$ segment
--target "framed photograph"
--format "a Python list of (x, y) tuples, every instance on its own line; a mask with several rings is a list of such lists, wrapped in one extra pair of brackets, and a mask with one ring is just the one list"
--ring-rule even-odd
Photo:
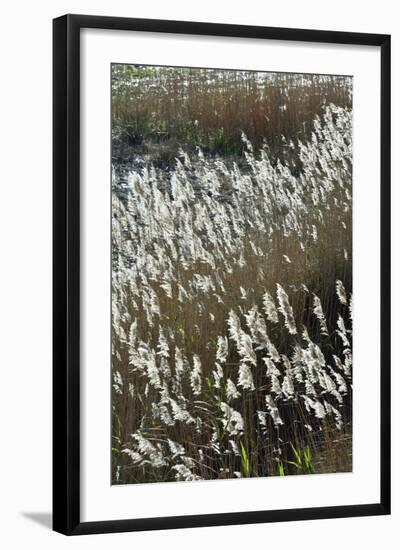
[(390, 514), (390, 35), (73, 15), (66, 15), (54, 20), (54, 530), (68, 535)]

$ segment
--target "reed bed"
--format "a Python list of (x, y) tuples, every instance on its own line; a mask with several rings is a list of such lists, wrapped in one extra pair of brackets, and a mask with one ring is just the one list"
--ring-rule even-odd
[(123, 186), (116, 170), (113, 174), (112, 213), (112, 410), (112, 482), (116, 484), (320, 473), (351, 470), (352, 372), (352, 271), (351, 267), (352, 109), (330, 103), (313, 119), (309, 140), (289, 140), (281, 136), (281, 143), (291, 151), (291, 161), (271, 159), (268, 143), (258, 149), (243, 132), (240, 137), (245, 161), (240, 164), (198, 152), (180, 150), (170, 171), (148, 164), (141, 170), (132, 170)]
[(150, 154), (173, 162), (179, 145), (189, 152), (200, 146), (204, 153), (241, 156), (246, 149), (241, 138), (243, 131), (257, 151), (267, 142), (271, 156), (287, 157), (290, 152), (281, 141), (282, 134), (287, 141), (308, 140), (312, 133), (314, 116), (321, 116), (325, 106), (332, 103), (340, 107), (351, 108), (352, 100), (351, 78), (343, 76), (294, 74), (212, 69), (137, 66), (112, 64), (113, 97), (112, 109), (114, 140), (114, 157), (121, 155), (121, 143)]

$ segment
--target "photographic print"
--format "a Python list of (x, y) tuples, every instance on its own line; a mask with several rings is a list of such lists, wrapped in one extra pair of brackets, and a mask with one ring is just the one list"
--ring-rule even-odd
[(343, 75), (281, 73), (223, 69), (111, 64), (112, 117), (112, 320), (112, 431), (111, 436), (112, 484), (235, 479), (257, 477), (326, 474), (352, 471), (352, 77)]

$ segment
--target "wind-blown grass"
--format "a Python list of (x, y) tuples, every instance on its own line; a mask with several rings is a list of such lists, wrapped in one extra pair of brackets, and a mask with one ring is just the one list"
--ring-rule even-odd
[(265, 148), (255, 155), (252, 145), (243, 134), (246, 166), (203, 157), (200, 149), (195, 157), (182, 151), (174, 169), (168, 172), (149, 166), (141, 172), (132, 172), (123, 190), (115, 175), (113, 180), (112, 231), (113, 270), (112, 291), (113, 453), (113, 483), (209, 479), (342, 471), (351, 469), (352, 322), (351, 219), (351, 173), (352, 169), (351, 110), (331, 105), (315, 120), (310, 142), (287, 143), (301, 168), (297, 175), (283, 162), (272, 163)]

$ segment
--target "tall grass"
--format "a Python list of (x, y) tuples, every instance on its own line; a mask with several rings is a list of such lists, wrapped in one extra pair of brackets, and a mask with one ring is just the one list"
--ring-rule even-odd
[(322, 114), (325, 105), (331, 103), (341, 107), (351, 107), (351, 78), (323, 75), (307, 75), (245, 71), (136, 66), (114, 64), (112, 68), (113, 94), (112, 114), (115, 139), (114, 156), (118, 156), (121, 151), (121, 143), (138, 146), (153, 156), (163, 153), (165, 158), (174, 157), (178, 146), (184, 146), (186, 150), (193, 150), (195, 146), (200, 146), (204, 153), (235, 154), (241, 156), (244, 150), (241, 134), (243, 131), (257, 150), (266, 140), (271, 154), (282, 157), (290, 152), (281, 141), (282, 134), (287, 141), (300, 139), (304, 141), (310, 138), (314, 117)]
[(270, 160), (268, 146), (256, 150), (246, 135), (241, 136), (246, 165), (204, 157), (200, 149), (196, 155), (181, 151), (171, 172), (148, 165), (142, 172), (132, 171), (122, 193), (116, 173), (113, 178), (112, 235), (113, 259), (112, 302), (113, 442), (113, 483), (208, 479), (341, 471), (351, 470), (352, 368), (351, 172), (352, 168), (351, 109), (330, 105), (325, 107), (321, 117), (315, 117), (309, 141), (286, 142), (299, 169), (295, 174), (290, 163)]

